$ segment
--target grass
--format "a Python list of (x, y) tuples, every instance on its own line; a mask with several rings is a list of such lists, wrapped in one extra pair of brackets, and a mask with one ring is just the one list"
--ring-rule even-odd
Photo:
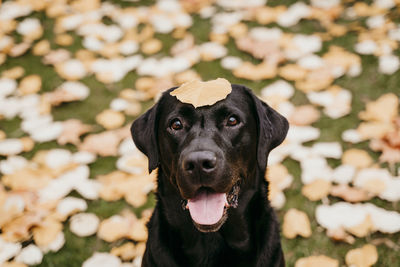
[[(336, 141), (341, 142), (344, 149), (355, 147), (367, 150), (376, 160), (379, 155), (369, 150), (367, 142), (356, 145), (345, 143), (341, 140), (341, 134), (344, 130), (354, 128), (359, 124), (358, 112), (364, 109), (367, 101), (376, 99), (382, 94), (390, 92), (400, 95), (400, 77), (399, 73), (390, 76), (381, 74), (377, 71), (377, 59), (372, 56), (362, 56), (363, 70), (359, 77), (350, 77), (344, 76), (336, 80), (335, 83), (351, 91), (353, 96), (351, 113), (345, 117), (335, 120), (329, 118), (324, 115), (313, 125), (321, 130), (321, 136), (317, 141)], [(315, 222), (315, 208), (322, 202), (310, 202), (301, 193), (300, 168), (299, 163), (288, 158), (284, 163), (294, 177), (294, 181), (292, 185), (285, 193), (287, 201), (282, 210), (278, 211), (279, 219), (283, 221), (283, 216), (289, 208), (296, 208), (306, 212), (311, 220), (313, 234), (311, 238), (282, 239), (283, 247), (288, 266), (293, 266), (298, 258), (311, 255), (324, 254), (339, 260), (341, 266), (344, 265), (344, 257), (348, 250), (370, 242), (375, 239), (386, 238), (400, 245), (400, 234), (386, 235), (377, 233), (363, 238), (357, 238), (354, 245), (333, 242), (326, 236), (326, 232)], [(55, 120), (65, 120), (71, 118), (77, 118), (86, 123), (95, 124), (95, 116), (101, 111), (109, 107), (111, 100), (117, 97), (119, 92), (125, 88), (133, 88), (138, 75), (132, 71), (120, 82), (110, 85), (105, 85), (99, 82), (92, 76), (87, 77), (81, 81), (91, 89), (90, 97), (83, 101), (64, 104), (53, 109), (52, 113)], [(81, 265), (83, 261), (92, 255), (94, 251), (109, 251), (114, 246), (122, 244), (124, 240), (113, 243), (107, 243), (95, 237), (79, 238), (70, 232), (68, 223), (64, 223), (64, 230), (66, 241), (65, 245), (59, 252), (46, 254), (40, 267), (63, 266), (75, 267)], [(8, 59), (6, 63), (0, 66), (0, 73), (15, 66), (23, 66), (26, 75), (37, 74), (41, 76), (43, 81), (43, 92), (51, 91), (63, 82), (51, 66), (44, 65), (39, 57), (34, 56), (30, 52), (21, 57)], [(258, 81), (250, 81), (234, 77), (231, 72), (221, 68), (219, 60), (208, 62), (201, 62), (193, 67), (201, 76), (205, 80), (224, 77), (234, 83), (244, 84), (258, 93), (263, 87), (278, 79)], [(118, 214), (122, 210), (128, 208), (139, 214), (142, 210), (153, 206), (155, 202), (154, 195), (150, 195), (148, 202), (145, 206), (139, 209), (134, 209), (124, 201), (107, 202), (102, 200), (88, 201), (88, 212), (94, 212), (102, 219)], [(91, 177), (108, 173), (115, 170), (116, 157), (100, 157), (96, 162), (90, 165)], [(207, 42), (211, 26), (210, 21), (194, 16), (194, 24), (190, 30), (196, 38), (197, 43)], [(378, 246), (379, 260), (376, 266), (396, 266), (400, 261), (400, 254), (384, 245)], [(0, 128), (6, 132), (8, 137), (21, 137), (26, 134), (19, 128), (21, 120), (17, 118), (10, 120), (0, 120)], [(324, 43), (323, 51), (327, 50), (330, 45), (339, 45), (352, 52), (357, 38), (353, 33)], [(299, 24), (285, 31), (308, 34), (324, 31), (318, 23), (313, 21), (301, 21)], [(59, 48), (54, 42), (54, 35), (52, 31), (54, 20), (47, 18), (43, 12), (36, 12), (33, 16), (40, 19), (45, 29), (44, 38), (50, 40), (52, 48)], [(167, 56), (169, 49), (175, 41), (169, 34), (157, 34), (157, 38), (163, 41), (164, 48), (158, 56)], [(59, 147), (55, 141), (40, 144), (36, 144), (34, 150), (22, 155), (30, 159), (37, 151)], [(246, 60), (257, 62), (251, 56), (238, 50), (231, 39), (227, 46), (230, 55), (239, 56)], [(400, 206), (396, 203), (392, 203), (374, 198), (371, 202), (386, 209), (400, 212)], [(292, 101), (295, 105), (308, 104), (307, 99), (303, 93), (297, 91)], [(112, 2), (125, 6), (150, 5), (155, 1), (142, 1), (134, 3), (114, 0)], [(80, 37), (75, 35), (75, 43), (66, 49), (72, 52), (82, 48)], [(270, 6), (295, 3), (293, 0), (280, 1), (268, 1)], [(72, 151), (77, 151), (73, 145), (61, 146)], [(250, 27), (262, 26), (251, 21)], [(335, 202), (339, 200), (329, 197), (330, 202)], [(150, 103), (144, 103), (144, 109), (148, 107)], [(135, 118), (128, 118), (129, 123)], [(73, 191), (70, 195), (78, 195)], [(348, 22), (340, 21), (341, 25)], [(330, 162), (334, 165), (339, 163)]]

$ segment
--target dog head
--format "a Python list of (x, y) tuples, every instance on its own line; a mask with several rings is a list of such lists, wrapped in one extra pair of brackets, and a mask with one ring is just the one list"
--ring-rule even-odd
[(288, 128), (287, 120), (266, 104), (260, 100), (246, 87), (238, 85), (232, 85), (232, 92), (224, 99), (212, 105), (195, 108), (190, 104), (182, 103), (175, 97), (169, 94), (174, 88), (165, 92), (156, 105), (135, 121), (130, 129), (136, 146), (149, 158), (149, 171), (160, 167), (170, 183), (176, 188), (182, 199), (186, 202), (192, 219), (197, 229), (203, 232), (218, 231), (226, 220), (228, 207), (237, 206), (240, 188), (245, 184), (250, 184), (256, 182), (250, 180), (257, 168), (261, 174), (265, 172), (269, 152), (283, 141), (286, 135)]

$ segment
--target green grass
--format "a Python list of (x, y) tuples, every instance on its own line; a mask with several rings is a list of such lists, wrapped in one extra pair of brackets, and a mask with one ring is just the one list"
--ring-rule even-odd
[[(336, 120), (331, 119), (324, 115), (313, 125), (321, 129), (321, 137), (316, 141), (340, 141), (344, 149), (355, 147), (367, 150), (375, 160), (380, 155), (369, 150), (367, 141), (356, 145), (345, 143), (341, 140), (341, 134), (344, 130), (356, 128), (360, 121), (357, 114), (364, 109), (367, 101), (377, 99), (380, 95), (390, 92), (400, 95), (400, 76), (398, 72), (391, 76), (380, 74), (377, 70), (377, 59), (372, 56), (362, 56), (363, 70), (359, 77), (350, 77), (344, 76), (333, 82), (351, 91), (353, 96), (351, 114)], [(282, 239), (283, 247), (288, 266), (294, 266), (295, 261), (301, 257), (320, 254), (324, 254), (339, 260), (340, 266), (344, 266), (344, 258), (348, 250), (355, 248), (379, 238), (387, 238), (400, 245), (400, 234), (386, 235), (377, 233), (365, 238), (357, 238), (354, 245), (333, 242), (326, 236), (326, 232), (315, 222), (315, 208), (322, 202), (310, 202), (301, 193), (300, 168), (299, 163), (288, 158), (284, 163), (294, 177), (294, 181), (290, 188), (285, 191), (287, 201), (283, 209), (277, 212), (281, 222), (286, 211), (290, 208), (296, 208), (306, 212), (311, 220), (313, 235), (309, 238)], [(133, 88), (138, 75), (132, 71), (120, 82), (110, 85), (105, 85), (99, 82), (91, 75), (81, 81), (91, 89), (90, 97), (83, 101), (64, 104), (53, 109), (52, 113), (55, 120), (65, 120), (71, 118), (77, 118), (88, 124), (95, 124), (95, 116), (104, 109), (108, 108), (111, 100), (117, 97), (119, 92), (126, 88)], [(66, 241), (65, 245), (59, 252), (46, 254), (40, 267), (63, 266), (73, 267), (81, 265), (83, 261), (92, 255), (94, 251), (109, 251), (113, 246), (120, 245), (126, 241), (122, 240), (112, 243), (107, 243), (94, 236), (86, 238), (80, 238), (69, 232), (69, 224), (65, 223), (64, 230)], [(57, 75), (52, 66), (45, 65), (41, 62), (41, 58), (33, 55), (30, 52), (21, 57), (7, 59), (6, 63), (0, 66), (0, 72), (15, 66), (23, 66), (26, 75), (37, 74), (41, 76), (43, 81), (42, 93), (52, 91), (64, 81)], [(200, 62), (193, 67), (201, 76), (205, 80), (224, 77), (234, 83), (244, 84), (258, 92), (265, 86), (278, 79), (258, 81), (250, 81), (234, 77), (230, 71), (221, 68), (219, 59), (211, 62)], [(155, 197), (151, 194), (145, 206), (135, 210), (123, 200), (108, 202), (102, 200), (88, 201), (88, 212), (94, 212), (102, 219), (109, 217), (125, 209), (129, 209), (139, 215), (143, 209), (154, 207)], [(189, 30), (196, 38), (196, 43), (207, 42), (211, 26), (210, 21), (194, 15), (194, 25)], [(90, 169), (92, 178), (115, 170), (116, 157), (99, 157), (96, 162), (90, 165)], [(383, 245), (378, 246), (379, 260), (376, 266), (396, 266), (400, 261), (400, 253)], [(326, 52), (330, 45), (339, 45), (352, 52), (357, 39), (355, 32), (324, 43), (321, 53)], [(8, 137), (21, 137), (27, 135), (19, 128), (21, 120), (17, 118), (10, 120), (0, 120), (0, 128), (6, 132)], [(316, 21), (301, 21), (298, 25), (284, 30), (290, 32), (308, 34), (325, 31)], [(52, 48), (59, 48), (54, 42), (53, 20), (46, 18), (44, 13), (40, 12), (33, 15), (41, 20), (45, 29), (45, 38), (51, 41)], [(227, 46), (230, 55), (238, 56), (254, 63), (260, 62), (247, 54), (239, 51), (231, 38)], [(163, 41), (163, 49), (158, 56), (167, 56), (170, 48), (175, 41), (170, 35), (159, 34), (155, 36)], [(59, 147), (55, 141), (41, 144), (36, 144), (34, 150), (22, 155), (30, 159), (37, 151)], [(400, 206), (396, 203), (392, 203), (374, 198), (371, 202), (386, 209), (400, 212)], [(295, 105), (308, 104), (308, 100), (303, 93), (297, 91), (292, 101)], [(135, 3), (113, 0), (112, 2), (125, 6), (151, 5), (155, 1), (140, 1)], [(66, 49), (74, 52), (81, 48), (81, 38), (73, 34), (75, 38), (74, 44)], [(271, 6), (296, 3), (292, 0), (282, 1), (272, 0), (267, 3)], [(72, 151), (77, 151), (73, 145), (62, 146)], [(152, 104), (148, 102), (143, 104), (144, 109), (148, 107)], [(261, 26), (251, 21), (250, 27)], [(331, 203), (339, 200), (330, 196)], [(128, 124), (135, 118), (127, 118)], [(329, 161), (334, 165), (338, 165), (337, 161)], [(395, 12), (389, 16), (398, 17)], [(96, 130), (101, 132), (102, 128), (98, 126)], [(79, 196), (75, 191), (70, 195)], [(347, 21), (338, 21), (346, 25)], [(267, 25), (272, 28), (278, 25)]]

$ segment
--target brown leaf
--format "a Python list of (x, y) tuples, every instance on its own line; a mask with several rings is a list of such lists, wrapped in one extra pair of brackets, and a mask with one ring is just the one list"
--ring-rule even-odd
[(111, 109), (107, 109), (105, 110), (104, 110), (96, 116), (96, 122), (108, 130), (115, 129), (121, 127), (125, 121), (125, 116), (120, 112)]
[(131, 242), (127, 242), (121, 246), (112, 248), (112, 249), (110, 253), (116, 256), (121, 258), (124, 261), (128, 261), (134, 259), (136, 256), (136, 249), (135, 245)]
[(85, 124), (83, 124), (80, 120), (76, 119), (70, 119), (63, 122), (63, 130), (61, 134), (57, 139), (58, 144), (63, 145), (70, 143), (76, 145), (80, 144), (80, 136), (92, 130), (92, 126)]
[(352, 187), (346, 184), (342, 184), (340, 185), (336, 185), (331, 187), (330, 194), (333, 196), (341, 198), (346, 201), (354, 203), (359, 202), (370, 200), (372, 197), (372, 195), (368, 194), (367, 191), (358, 188)]
[(297, 237), (295, 236), (299, 235), (303, 237), (310, 237), (312, 233), (311, 229), (310, 222), (306, 214), (306, 213), (303, 212), (293, 208), (292, 208), (285, 214), (284, 218), (283, 227), (283, 235), (287, 238), (291, 239)]
[(222, 78), (218, 78), (218, 79), (206, 82), (196, 81), (189, 82), (184, 84), (170, 93), (172, 96), (176, 96), (181, 102), (186, 103), (192, 104), (195, 108), (203, 106), (212, 105), (219, 101), (224, 99), (231, 93), (232, 89), (231, 84), (227, 80)]
[(311, 183), (304, 186), (303, 186), (302, 190), (302, 194), (308, 198), (309, 200), (314, 201), (320, 200), (328, 196), (331, 186), (331, 182), (323, 179), (317, 179)]
[(366, 104), (366, 110), (359, 113), (359, 118), (363, 120), (368, 121), (386, 122), (391, 123), (398, 115), (399, 97), (392, 93), (388, 93), (381, 96), (375, 101), (370, 102)]
[(275, 77), (277, 74), (277, 68), (276, 63), (272, 64), (269, 63), (265, 61), (263, 63), (256, 65), (255, 65), (250, 62), (245, 62), (239, 67), (233, 70), (233, 73), (235, 77), (242, 78), (254, 81), (268, 79)]
[(289, 118), (289, 122), (292, 124), (303, 126), (305, 125), (309, 125), (317, 121), (320, 117), (320, 112), (312, 105), (302, 105), (304, 106), (299, 106), (297, 107)]
[(345, 259), (346, 263), (348, 266), (361, 267), (368, 267), (373, 265), (377, 262), (378, 258), (378, 255), (376, 247), (372, 245), (368, 244), (366, 245), (365, 245), (361, 248), (354, 249), (349, 251), (346, 255)]
[(353, 244), (355, 242), (355, 238), (349, 234), (342, 228), (337, 228), (339, 229), (328, 229), (327, 232), (327, 236), (334, 240), (335, 241), (341, 241), (345, 242), (349, 244)]
[(33, 228), (32, 233), (33, 231), (33, 236), (35, 243), (39, 246), (46, 246), (48, 245), (56, 239), (58, 235), (62, 230), (63, 226), (60, 222), (49, 217), (41, 221), (39, 225)]
[(312, 256), (298, 259), (295, 264), (295, 267), (339, 267), (339, 261), (323, 255), (318, 255), (320, 256)]
[(348, 228), (347, 227), (347, 231), (354, 235), (358, 237), (364, 237), (371, 233), (374, 229), (374, 226), (370, 215), (367, 215), (365, 219), (361, 224)]
[(130, 134), (128, 127), (124, 127), (119, 129), (108, 131), (102, 132), (98, 134), (93, 134), (89, 135), (84, 139), (83, 143), (77, 147), (81, 150), (88, 151), (97, 154), (101, 156), (116, 156), (118, 151), (118, 146), (122, 139), (128, 137)]
[(366, 168), (372, 165), (373, 162), (371, 157), (369, 155), (365, 150), (357, 149), (349, 149), (343, 153), (342, 159), (342, 163), (345, 164), (351, 165), (359, 169)]
[(236, 44), (239, 49), (248, 53), (259, 59), (264, 59), (268, 60), (271, 59), (279, 61), (283, 60), (283, 55), (279, 47), (279, 41), (275, 40), (262, 41), (258, 41), (248, 36), (236, 39)]

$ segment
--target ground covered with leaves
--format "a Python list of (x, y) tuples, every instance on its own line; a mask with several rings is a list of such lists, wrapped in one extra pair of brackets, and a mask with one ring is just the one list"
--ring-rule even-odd
[(400, 79), (399, 68), (400, 0), (355, 1), (343, 0), (280, 1), (274, 0), (162, 0), (158, 1), (38, 0), (12, 0), (1, 3), (0, 11), (0, 266), (139, 266), (147, 235), (145, 226), (155, 202), (155, 174), (147, 174), (147, 159), (134, 147), (129, 130), (131, 122), (153, 104), (163, 90), (195, 80), (208, 80), (220, 77), (250, 87), (264, 100), (289, 119), (291, 125), (287, 140), (270, 155), (267, 178), (270, 182), (270, 201), (277, 211), (282, 227), (282, 243), (288, 266), (397, 266), (400, 261), (400, 120), (399, 111)]

